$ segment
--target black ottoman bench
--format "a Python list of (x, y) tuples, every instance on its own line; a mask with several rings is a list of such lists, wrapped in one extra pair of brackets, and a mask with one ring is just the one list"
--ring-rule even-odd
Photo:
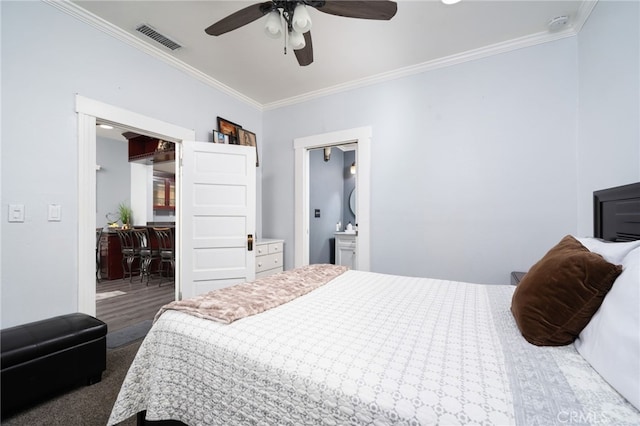
[(106, 343), (107, 325), (94, 317), (80, 313), (73, 313), (0, 330), (0, 359), (1, 411), (0, 418), (4, 418), (21, 409), (80, 384), (92, 384), (101, 381), (102, 373), (106, 368)]

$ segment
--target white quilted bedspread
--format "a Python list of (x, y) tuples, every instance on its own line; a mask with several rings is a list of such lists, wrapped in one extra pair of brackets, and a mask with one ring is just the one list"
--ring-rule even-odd
[(536, 348), (522, 339), (509, 312), (512, 286), (490, 286), (353, 271), (348, 271), (317, 290), (269, 311), (226, 325), (167, 310), (151, 329), (129, 371), (108, 422), (113, 425), (145, 409), (148, 420), (173, 419), (191, 425), (320, 425), (369, 424), (379, 425), (520, 424), (566, 424), (569, 418), (594, 423), (615, 419), (615, 425), (640, 423), (640, 414), (612, 390), (570, 346), (562, 348)]

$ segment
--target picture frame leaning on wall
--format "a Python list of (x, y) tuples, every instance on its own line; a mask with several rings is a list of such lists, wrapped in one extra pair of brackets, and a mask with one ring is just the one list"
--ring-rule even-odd
[(229, 135), (229, 144), (237, 144), (238, 136), (238, 130), (243, 127), (226, 119), (217, 116), (218, 131), (223, 134)]
[(252, 146), (256, 148), (256, 167), (259, 167), (258, 151), (256, 138), (256, 134), (250, 131), (240, 128), (238, 131), (238, 144), (246, 146)]

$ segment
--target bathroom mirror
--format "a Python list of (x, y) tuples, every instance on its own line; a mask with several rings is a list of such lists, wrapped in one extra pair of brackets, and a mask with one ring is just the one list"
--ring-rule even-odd
[(355, 217), (356, 213), (355, 210), (356, 210), (355, 191), (355, 187), (351, 192), (349, 199), (349, 206), (352, 213)]

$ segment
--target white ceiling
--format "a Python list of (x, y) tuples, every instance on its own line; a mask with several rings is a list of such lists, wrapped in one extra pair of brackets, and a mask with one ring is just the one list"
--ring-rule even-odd
[[(232, 13), (256, 2), (252, 1), (174, 1), (73, 1), (55, 5), (147, 51), (213, 85), (261, 108), (267, 109), (374, 82), (573, 35), (580, 29), (595, 3), (591, 1), (464, 0), (454, 5), (445, 5), (440, 0), (398, 1), (398, 13), (389, 21), (375, 21), (338, 17), (311, 9), (314, 63), (306, 67), (299, 66), (291, 49), (284, 55), (284, 40), (268, 38), (264, 32), (265, 17), (217, 38), (203, 32), (206, 27)], [(135, 31), (136, 26), (145, 23), (184, 47), (173, 51)], [(569, 16), (569, 23), (558, 32), (550, 33), (546, 27), (549, 20), (562, 15)]]

